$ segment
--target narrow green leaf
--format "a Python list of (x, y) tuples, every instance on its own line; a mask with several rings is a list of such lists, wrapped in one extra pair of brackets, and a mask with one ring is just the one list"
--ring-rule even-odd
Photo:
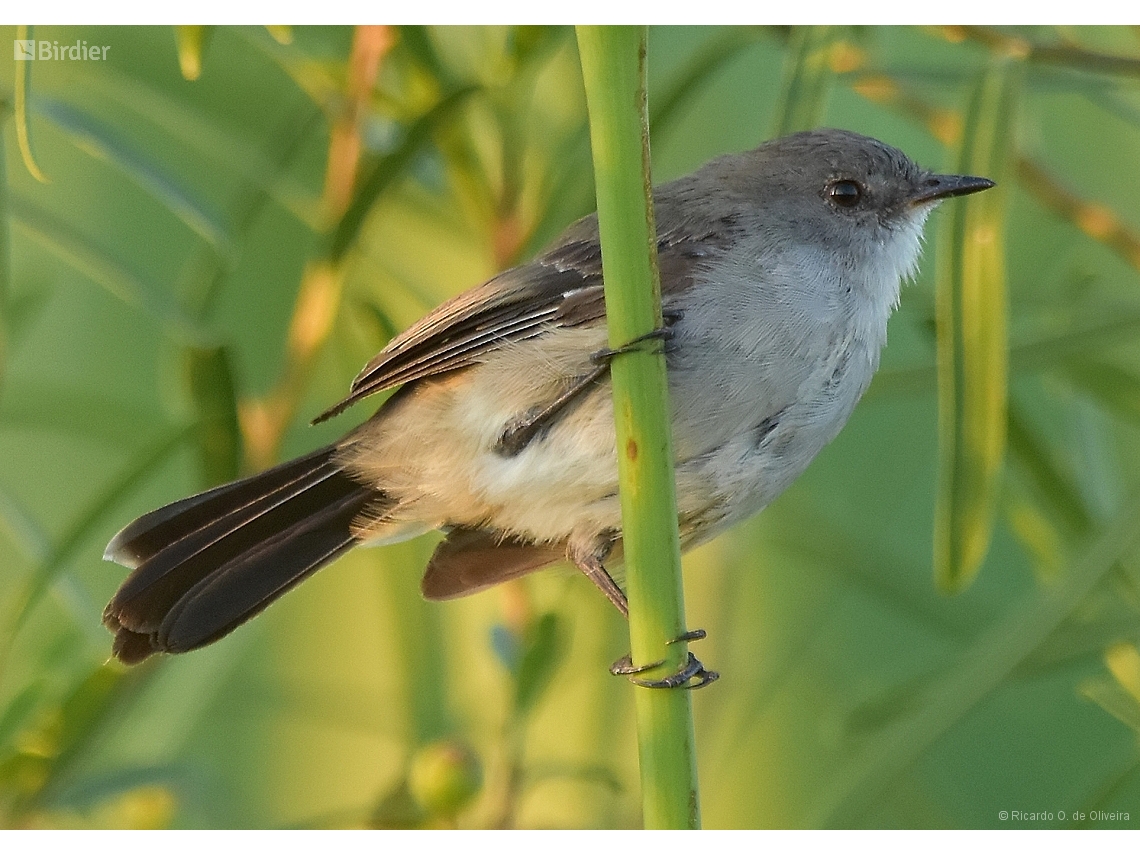
[(442, 91), (454, 85), (454, 77), (447, 68), (437, 51), (428, 27), (421, 25), (404, 25), (399, 27), (399, 44), (421, 68), (434, 78)]
[(41, 789), (47, 777), (50, 761), (41, 756), (24, 752), (17, 752), (0, 759), (0, 789), (5, 795), (4, 813), (0, 815), (6, 829), (17, 825), (12, 817), (18, 816), (23, 809), (23, 803)]
[(843, 36), (845, 28), (833, 26), (799, 26), (794, 29), (788, 53), (772, 136), (777, 137), (817, 127), (823, 119), (835, 74), (831, 69), (830, 57), (833, 44)]
[(198, 25), (181, 25), (175, 27), (177, 47), (180, 71), (184, 79), (190, 81), (196, 80), (200, 77), (202, 68), (202, 54), (212, 28)]
[(1090, 358), (1077, 358), (1065, 364), (1065, 374), (1082, 390), (1124, 418), (1134, 423), (1140, 422), (1140, 376), (1118, 365), (1100, 359)]
[(450, 664), (448, 657), (452, 651), (447, 641), (446, 616), (421, 596), (418, 585), (408, 585), (408, 575), (401, 571), (414, 567), (418, 570), (426, 564), (435, 545), (434, 538), (417, 538), (384, 548), (381, 556), (371, 559), (361, 556), (365, 564), (380, 561), (385, 572), (378, 575), (384, 602), (384, 631), (390, 639), (386, 655), (401, 663), (396, 690), (403, 695), (403, 711), (398, 719), (410, 749), (436, 740), (456, 731), (458, 726), (452, 717), (454, 710), (450, 702), (449, 681), (441, 677), (426, 680), (423, 675), (445, 675)]
[[(1084, 73), (1090, 72), (1129, 77), (1140, 77), (1140, 58), (1108, 54), (1099, 51), (1089, 50), (1077, 45), (1069, 44), (1032, 45), (1027, 58), (1030, 62), (1074, 68)], [(1012, 44), (1013, 50), (1020, 50), (1019, 46)]]
[(1140, 330), (1140, 316), (1133, 309), (1116, 309), (1112, 315), (1094, 320), (1089, 324), (1055, 335), (1046, 336), (1041, 340), (1018, 345), (1011, 353), (1012, 367), (1021, 370), (1053, 366), (1092, 350), (1101, 350), (1123, 342), (1134, 341)]
[(557, 148), (552, 159), (552, 169), (544, 176), (541, 197), (543, 201), (541, 214), (520, 254), (525, 257), (535, 254), (554, 239), (566, 224), (588, 214), (595, 207), (594, 178), (590, 163), (590, 140), (588, 127), (584, 125), (579, 130), (567, 136)]
[(942, 221), (939, 237), (936, 316), (939, 381), (939, 429), (940, 463), (934, 534), (934, 567), (936, 584), (946, 592), (960, 591), (972, 581), (986, 556), (991, 535), (1006, 444), (1008, 361), (1004, 243), (1005, 208), (1012, 163), (1014, 118), (1021, 77), (1021, 63), (1005, 58), (995, 60), (977, 87), (966, 120), (964, 142), (956, 171), (993, 178), (999, 186), (977, 198), (955, 204)]
[(623, 784), (611, 767), (604, 765), (593, 765), (551, 763), (549, 764), (533, 764), (528, 767), (526, 775), (527, 782), (533, 785), (543, 781), (563, 779), (585, 783), (592, 783), (602, 787), (611, 794), (621, 794), (624, 789)]
[(96, 737), (124, 688), (136, 683), (153, 669), (129, 672), (116, 664), (107, 663), (98, 666), (74, 687), (54, 712), (30, 737), (37, 745), (45, 761), (39, 770), (40, 776), (35, 787), (27, 789), (18, 810), (28, 811), (40, 805), (50, 798), (49, 794), (66, 775), (75, 761)]
[(698, 49), (669, 83), (651, 108), (650, 126), (652, 135), (661, 135), (680, 114), (682, 109), (700, 89), (706, 83), (729, 62), (740, 54), (744, 49), (757, 43), (760, 35), (758, 29), (746, 27), (730, 27), (714, 35)]
[(193, 196), (189, 185), (172, 177), (141, 150), (113, 129), (79, 108), (55, 99), (43, 98), (37, 100), (37, 112), (54, 123), (76, 146), (94, 158), (114, 164), (135, 183), (150, 194), (191, 230), (222, 254), (231, 252), (230, 228), (220, 215), (201, 200)]
[(293, 43), (294, 38), (292, 26), (286, 25), (266, 25), (265, 29), (278, 44), (285, 45), (289, 45)]
[(108, 514), (132, 489), (166, 461), (169, 456), (182, 445), (195, 429), (195, 424), (171, 432), (143, 450), (124, 472), (87, 507), (57, 541), (50, 552), (39, 565), (14, 599), (10, 615), (0, 639), (0, 670), (1, 672), (13, 639), (32, 610), (63, 571), (78, 549), (104, 522)]
[(1140, 491), (1135, 492), (1120, 505), (1112, 521), (1101, 530), (1084, 555), (1067, 568), (1054, 585), (1035, 589), (1021, 601), (1010, 605), (1002, 617), (977, 636), (946, 671), (933, 680), (899, 720), (863, 742), (854, 758), (835, 775), (818, 802), (820, 813), (808, 819), (806, 825), (845, 828), (858, 827), (882, 792), (900, 779), (923, 752), (1015, 673), (1086, 601), (1090, 593), (1136, 545), (1140, 537)]
[[(1083, 819), (1073, 821), (1071, 813), (1069, 828), (1102, 828), (1111, 827), (1105, 820), (1106, 813), (1127, 804), (1134, 804), (1136, 799), (1129, 797), (1140, 778), (1140, 758), (1134, 753), (1123, 755), (1110, 771), (1103, 771), (1091, 792), (1081, 803)], [(1097, 811), (1105, 812), (1098, 815)]]
[(1135, 611), (1140, 613), (1140, 557), (1134, 556), (1131, 560), (1127, 560), (1121, 563), (1119, 581), (1121, 586), (1119, 590), (1122, 600), (1130, 604)]
[(915, 713), (918, 701), (936, 678), (934, 674), (922, 673), (905, 679), (891, 686), (885, 691), (855, 706), (844, 718), (845, 741), (855, 744), (859, 741), (882, 732), (897, 721)]
[(1082, 499), (1078, 484), (1050, 446), (1037, 435), (1015, 402), (1010, 401), (1007, 425), (1008, 446), (1011, 460), (1026, 477), (1035, 496), (1068, 531), (1077, 535), (1085, 534), (1092, 528), (1093, 518), (1090, 510)]
[(47, 534), (40, 525), (23, 507), (14, 496), (10, 494), (0, 484), (0, 523), (7, 531), (12, 539), (23, 551), (26, 557), (36, 562), (42, 561), (50, 552), (50, 541)]
[(369, 325), (374, 328), (376, 335), (375, 349), (379, 350), (395, 337), (400, 331), (399, 327), (387, 311), (371, 300), (361, 299), (353, 303), (358, 315), (364, 318)]
[(40, 704), (47, 688), (47, 681), (42, 677), (34, 680), (14, 696), (0, 714), (0, 749), (5, 749), (11, 746), (12, 741), (18, 731), (24, 728), (31, 714)]
[[(118, 797), (145, 788), (156, 796), (165, 791), (172, 801), (178, 789), (188, 783), (188, 772), (186, 766), (175, 763), (147, 765), (132, 765), (101, 772), (93, 772), (85, 769), (81, 778), (77, 776), (67, 782), (65, 800), (66, 807), (88, 812)], [(130, 811), (131, 822), (139, 821), (138, 808)], [(145, 825), (132, 825), (132, 829), (165, 826), (161, 823), (155, 826)], [(161, 796), (158, 804), (151, 808), (164, 813)]]
[[(3, 332), (7, 337), (6, 344), (8, 353), (19, 347), (19, 343), (30, 330), (51, 301), (52, 291), (48, 288), (28, 288), (28, 290), (15, 293), (9, 291), (7, 304), (3, 308), (3, 321), (5, 321)], [(7, 389), (11, 382), (9, 377), (2, 384)]]
[(1068, 621), (1032, 652), (1011, 674), (1013, 679), (1035, 679), (1064, 670), (1068, 671), (1076, 665), (1082, 667), (1095, 658), (1108, 646), (1124, 638), (1137, 637), (1137, 616), (1135, 611), (1122, 609), (1117, 613), (1093, 622)]
[(212, 486), (232, 480), (238, 475), (242, 458), (242, 443), (235, 386), (228, 349), (222, 346), (210, 347), (188, 347), (184, 352), (184, 360), (187, 388), (199, 420), (197, 444), (199, 460), (205, 486)]
[[(126, 75), (114, 67), (100, 63), (85, 72), (84, 82), (99, 100), (98, 107), (87, 105), (89, 110), (101, 114), (118, 113), (125, 124), (146, 128), (152, 126), (178, 145), (213, 165), (224, 175), (231, 175), (263, 192), (286, 212), (314, 232), (320, 229), (318, 195), (284, 167), (303, 140), (324, 132), (325, 117), (318, 107), (307, 103), (298, 109), (295, 119), (285, 123), (286, 129), (267, 144), (242, 135), (218, 123), (216, 116), (172, 95), (146, 79)], [(83, 89), (76, 97), (85, 98), (89, 90)]]
[(1089, 101), (1136, 128), (1140, 128), (1140, 109), (1113, 82), (1106, 86), (1104, 81), (1089, 78), (1083, 74), (1073, 74), (1073, 81), (1065, 80), (1067, 84), (1081, 91)]
[[(234, 195), (230, 208), (230, 220), (233, 224), (231, 239), (235, 245), (245, 245), (257, 223), (262, 222), (264, 213), (270, 201), (276, 202), (295, 216), (314, 233), (326, 227), (316, 212), (319, 207), (315, 198), (308, 199), (290, 194), (283, 195), (277, 184), (287, 173), (300, 148), (324, 120), (320, 111), (307, 106), (288, 125), (288, 129), (276, 135), (272, 145), (260, 153), (270, 174), (250, 177), (250, 185), (241, 187)], [(198, 319), (210, 316), (211, 309), (239, 260), (240, 253), (221, 256), (208, 247), (201, 247), (197, 258), (184, 268), (176, 291), (183, 295), (183, 303)]]
[(1105, 653), (1105, 661), (1110, 671), (1117, 682), (1133, 699), (1140, 706), (1140, 650), (1134, 645), (1124, 642), (1120, 642), (1111, 646)]
[(106, 711), (119, 685), (127, 673), (122, 667), (108, 663), (96, 667), (68, 696), (62, 704), (57, 740), (57, 747), (60, 758), (73, 755), (91, 732), (95, 724)]
[[(833, 574), (899, 613), (910, 615), (932, 631), (949, 638), (960, 637), (973, 625), (974, 618), (948, 611), (941, 602), (931, 599), (926, 591), (916, 589), (909, 581), (910, 566), (908, 560), (897, 556), (884, 554), (877, 550), (873, 539), (847, 530), (839, 520), (816, 511), (805, 510), (797, 512), (802, 527), (794, 530), (765, 533), (764, 541), (801, 558), (822, 573)], [(809, 538), (802, 535), (805, 531), (813, 533)]]
[[(31, 70), (34, 62), (30, 59), (15, 60), (14, 100), (16, 128), (18, 147), (26, 169), (39, 182), (48, 184), (48, 179), (40, 169), (34, 156), (30, 124), (30, 112), (29, 107), (31, 83)], [(16, 41), (32, 40), (33, 28), (26, 26), (17, 26)], [(35, 49), (33, 40), (33, 56)]]
[(515, 707), (520, 714), (524, 715), (531, 711), (550, 682), (565, 653), (565, 632), (556, 613), (549, 612), (540, 616), (529, 629), (519, 663), (516, 678)]
[(1118, 683), (1106, 675), (1087, 679), (1078, 686), (1080, 694), (1092, 701), (1140, 735), (1140, 703)]
[(319, 60), (299, 48), (296, 44), (286, 43), (270, 38), (260, 29), (237, 27), (226, 30), (227, 39), (241, 42), (255, 54), (259, 54), (282, 71), (313, 104), (329, 114), (340, 108), (344, 90), (344, 78), (336, 69), (343, 69), (343, 64)]
[(125, 268), (119, 261), (108, 256), (85, 236), (74, 230), (70, 225), (39, 206), (17, 195), (13, 195), (11, 200), (14, 221), (67, 263), (126, 304), (136, 307), (162, 323), (171, 334), (184, 341), (195, 342), (209, 339), (206, 331), (185, 313), (171, 295), (150, 283), (146, 283)]
[(33, 380), (22, 379), (11, 382), (0, 405), (0, 422), (3, 426), (72, 436), (100, 442), (120, 452), (128, 444), (124, 438), (134, 435), (144, 435), (168, 428), (170, 424), (158, 414), (136, 402), (126, 401), (103, 394), (103, 390), (56, 383), (38, 377)]
[(516, 73), (525, 67), (540, 62), (560, 47), (568, 31), (567, 28), (554, 26), (520, 25), (511, 27), (508, 37), (507, 51), (516, 69)]
[[(1009, 370), (1013, 373), (1037, 373), (1065, 363), (1074, 357), (1087, 355), (1089, 351), (1107, 348), (1125, 342), (1133, 341), (1140, 331), (1140, 315), (1130, 310), (1121, 310), (1108, 317), (1087, 321), (1066, 330), (1012, 346), (1009, 352)], [(938, 370), (936, 364), (908, 368), (890, 369), (878, 372), (865, 396), (865, 400), (903, 395), (923, 393), (933, 388), (937, 382)]]
[(522, 653), (522, 646), (517, 634), (512, 630), (501, 624), (497, 624), (491, 628), (490, 639), (490, 644), (492, 652), (503, 667), (513, 674), (517, 673)]
[[(1036, 678), (1050, 672), (1070, 668), (1076, 663), (1087, 663), (1091, 660), (1101, 658), (1105, 651), (1124, 640), (1140, 641), (1140, 598), (1136, 597), (1137, 591), (1129, 589), (1130, 582), (1123, 568), (1126, 563), (1125, 558), (1073, 613), (1028, 656), (1017, 666), (1015, 679)], [(1057, 584), (1056, 578), (1046, 584)]]
[(369, 212), (379, 197), (403, 175), (415, 157), (430, 140), (433, 133), (452, 119), (462, 105), (479, 87), (467, 86), (448, 94), (410, 126), (402, 143), (396, 150), (379, 160), (364, 179), (359, 183), (352, 201), (332, 234), (327, 257), (334, 264), (340, 261), (354, 242)]
[(1033, 569), (1038, 580), (1046, 584), (1052, 582), (1063, 568), (1067, 555), (1066, 542), (1052, 519), (1037, 503), (1012, 494), (1003, 502), (1006, 521), (1012, 534), (1032, 561)]

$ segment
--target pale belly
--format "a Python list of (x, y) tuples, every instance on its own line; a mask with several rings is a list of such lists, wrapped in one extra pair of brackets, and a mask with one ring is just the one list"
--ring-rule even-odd
[[(549, 342), (523, 342), (491, 362), (417, 386), (389, 403), (346, 443), (343, 460), (358, 477), (366, 478), (394, 500), (382, 518), (362, 521), (362, 536), (383, 542), (444, 525), (488, 528), (538, 542), (555, 543), (620, 531), (621, 521), (610, 386), (603, 380), (568, 407), (548, 430), (511, 456), (495, 449), (504, 429), (538, 401), (551, 400), (566, 388), (566, 375), (584, 376), (593, 368), (588, 356), (605, 345), (604, 330), (565, 331), (563, 352), (551, 354)], [(839, 431), (866, 384), (843, 381), (854, 355), (842, 347), (815, 365), (782, 372), (784, 380), (795, 376), (795, 383), (755, 383), (746, 395), (732, 392), (743, 366), (730, 364), (731, 353), (714, 365), (671, 357), (670, 384), (679, 514), (685, 543), (697, 543), (766, 506), (798, 477), (822, 447)]]

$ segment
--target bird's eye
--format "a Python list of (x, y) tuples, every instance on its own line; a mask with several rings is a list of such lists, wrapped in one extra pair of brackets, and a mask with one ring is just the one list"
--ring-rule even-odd
[(859, 183), (851, 180), (839, 180), (827, 185), (826, 194), (830, 201), (841, 207), (852, 208), (860, 202), (863, 196), (863, 189)]

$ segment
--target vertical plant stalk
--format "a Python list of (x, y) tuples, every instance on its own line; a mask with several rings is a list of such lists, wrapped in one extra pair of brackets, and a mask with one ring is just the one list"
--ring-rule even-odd
[(837, 26), (801, 26), (794, 29), (779, 99), (772, 137), (775, 138), (817, 127), (824, 116), (834, 77), (831, 60), (833, 46), (844, 36), (845, 28)]
[(1008, 392), (1008, 340), (1004, 254), (1005, 202), (1012, 173), (1014, 117), (1022, 65), (1016, 58), (997, 58), (978, 86), (966, 118), (958, 172), (992, 177), (999, 186), (980, 198), (954, 205), (943, 223), (936, 290), (936, 318), (938, 365), (940, 469), (935, 514), (934, 547), (935, 581), (944, 592), (959, 591), (971, 582), (985, 558), (991, 537), (1006, 443)]
[[(276, 462), (281, 442), (303, 394), (314, 362), (333, 329), (341, 304), (343, 279), (342, 258), (331, 247), (325, 255), (307, 266), (300, 286), (288, 335), (285, 366), (276, 386), (265, 399), (242, 402), (241, 427), (250, 469), (260, 470)], [(340, 115), (335, 118), (331, 127), (323, 203), (332, 222), (342, 221), (351, 204), (358, 181), (358, 168), (361, 154), (360, 127), (382, 60), (394, 42), (389, 28), (382, 26), (360, 26), (356, 28), (349, 60), (344, 103)], [(330, 246), (335, 246), (338, 229), (334, 228)]]
[(396, 42), (391, 26), (363, 25), (355, 28), (350, 56), (344, 101), (331, 127), (327, 162), (323, 204), (331, 221), (337, 221), (344, 215), (352, 201), (357, 179), (362, 150), (361, 127), (367, 112), (373, 86), (383, 59)]
[[(646, 31), (644, 27), (579, 27), (577, 32), (591, 131), (610, 345), (617, 348), (662, 326), (660, 285), (656, 262), (656, 232), (652, 208), (646, 88)], [(658, 677), (675, 671), (688, 656), (684, 643), (669, 644), (685, 630), (673, 459), (664, 355), (647, 348), (619, 355), (611, 365), (632, 655), (634, 663), (665, 662), (647, 676)], [(644, 819), (646, 828), (698, 828), (700, 821), (690, 694), (686, 691), (637, 689), (635, 693)]]

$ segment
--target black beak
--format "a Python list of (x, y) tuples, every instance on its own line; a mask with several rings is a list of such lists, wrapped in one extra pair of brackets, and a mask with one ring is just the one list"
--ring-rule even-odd
[(916, 205), (969, 194), (988, 189), (996, 185), (994, 181), (981, 177), (953, 175), (930, 175), (919, 184), (910, 200), (911, 204)]

